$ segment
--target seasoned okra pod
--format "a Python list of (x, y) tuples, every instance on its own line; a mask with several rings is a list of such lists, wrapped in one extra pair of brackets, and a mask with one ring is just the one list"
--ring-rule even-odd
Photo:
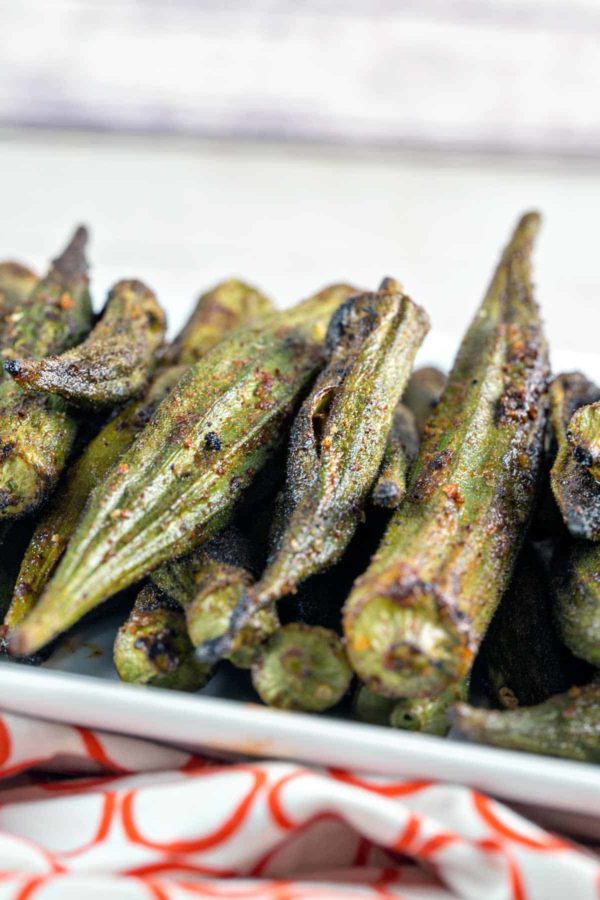
[(408, 698), (396, 701), (390, 713), (389, 722), (392, 727), (403, 730), (416, 731), (432, 735), (445, 736), (451, 728), (450, 711), (453, 704), (460, 700), (466, 699), (468, 685), (464, 682), (449, 687), (432, 697), (418, 698)]
[(535, 550), (527, 545), (520, 555), (510, 584), (489, 627), (476, 661), (474, 680), (480, 682), (486, 699), (501, 709), (535, 705), (568, 688), (575, 681), (575, 673), (570, 656), (560, 642), (553, 619), (552, 598), (545, 570)]
[(139, 593), (129, 617), (119, 630), (114, 646), (114, 662), (120, 678), (126, 682), (187, 691), (194, 691), (202, 687), (210, 676), (211, 670), (197, 661), (187, 631), (184, 613), (179, 604), (167, 597), (154, 585), (148, 584)]
[(130, 280), (117, 283), (109, 293), (103, 316), (83, 342), (75, 347), (57, 356), (47, 356), (42, 359), (9, 359), (5, 365), (6, 370), (26, 393), (39, 393), (57, 395), (74, 404), (98, 408), (117, 405), (139, 395), (147, 385), (156, 354), (164, 339), (166, 324), (165, 315), (153, 292), (140, 281)]
[(442, 371), (434, 367), (429, 366), (418, 369), (411, 375), (403, 397), (404, 404), (414, 414), (418, 435), (422, 433), (424, 427), (431, 416), (440, 399), (446, 384), (446, 377)]
[(581, 459), (576, 454), (568, 438), (569, 424), (577, 408), (600, 399), (600, 389), (578, 372), (557, 376), (550, 385), (550, 417), (557, 450), (556, 457), (551, 472), (551, 485), (554, 496), (569, 532), (575, 537), (590, 540), (600, 540), (600, 486)]
[(581, 407), (575, 412), (570, 421), (567, 434), (570, 443), (576, 460), (589, 469), (590, 473), (596, 481), (600, 483), (600, 401)]
[(327, 341), (331, 351), (330, 360), (300, 410), (291, 431), (285, 499), (286, 522), (270, 564), (236, 620), (243, 623), (244, 616), (294, 591), (301, 580), (330, 566), (340, 558), (356, 530), (366, 500), (379, 470), (397, 404), (408, 379), (416, 352), (428, 329), (428, 317), (418, 305), (384, 281), (380, 292), (355, 296), (340, 308), (330, 324)]
[(336, 633), (325, 628), (297, 623), (291, 623), (280, 628), (265, 645), (259, 658), (252, 667), (252, 679), (254, 687), (265, 704), (282, 709), (318, 712), (328, 709), (340, 701), (348, 689), (352, 675), (341, 640)]
[(168, 362), (189, 365), (195, 364), (206, 352), (226, 335), (265, 315), (274, 311), (273, 303), (261, 292), (244, 282), (237, 279), (230, 279), (222, 282), (201, 296), (194, 311), (184, 327), (167, 350), (166, 358)]
[(566, 645), (576, 656), (600, 668), (600, 544), (581, 541), (575, 541), (559, 550), (553, 562), (555, 598), (555, 614), (559, 632)]
[(257, 313), (273, 307), (267, 299), (253, 288), (238, 281), (232, 293), (232, 281), (225, 281), (200, 297), (190, 318), (181, 333), (168, 350), (169, 364), (160, 367), (143, 398), (129, 403), (101, 430), (67, 472), (60, 488), (51, 499), (49, 508), (38, 525), (23, 560), (11, 605), (4, 623), (11, 630), (22, 621), (36, 602), (56, 567), (70, 539), (92, 489), (100, 482), (149, 421), (160, 403), (185, 373), (195, 355), (208, 352), (230, 330), (250, 323)]
[(396, 509), (400, 504), (406, 492), (409, 469), (418, 452), (419, 440), (415, 417), (409, 409), (403, 403), (399, 403), (395, 411), (391, 429), (388, 436), (379, 474), (372, 491), (372, 500), (375, 505), (389, 509)]
[(482, 304), (464, 339), (443, 396), (424, 430), (424, 437), (403, 505), (393, 516), (381, 545), (364, 575), (357, 580), (344, 609), (344, 627), (350, 661), (360, 678), (374, 690), (391, 697), (428, 697), (467, 677), (476, 652), (509, 579), (532, 510), (536, 492), (546, 415), (548, 363), (547, 349), (531, 283), (531, 249), (539, 227), (539, 215), (531, 213), (523, 217), (504, 253)]
[[(77, 428), (76, 422), (61, 398), (26, 395), (19, 386), (9, 379), (4, 379), (0, 386), (0, 518), (12, 518), (33, 511), (54, 487), (71, 451)], [(9, 335), (10, 347), (3, 350), (5, 368), (10, 369), (11, 361), (22, 356), (37, 358), (61, 352), (80, 341), (90, 328), (92, 319), (85, 254), (87, 231), (79, 227), (64, 253), (53, 262), (46, 277), (37, 284), (20, 310), (19, 317), (12, 316)]]
[(220, 342), (181, 379), (134, 443), (91, 496), (84, 513), (53, 578), (34, 610), (12, 637), (11, 648), (18, 654), (33, 652), (113, 594), (131, 584), (170, 558), (183, 555), (208, 539), (224, 526), (242, 493), (279, 444), (298, 397), (322, 362), (325, 332), (330, 315), (354, 290), (341, 284), (325, 290), (291, 310), (272, 314)]
[[(0, 346), (4, 357), (4, 349), (9, 349), (9, 357), (14, 326), (22, 314), (22, 307), (38, 281), (38, 277), (33, 271), (19, 263), (11, 261), (0, 262)], [(4, 373), (0, 371), (0, 379)]]
[(461, 703), (454, 708), (452, 715), (453, 722), (463, 734), (473, 740), (509, 749), (526, 751), (584, 761), (600, 763), (600, 682), (596, 680), (584, 687), (574, 687), (535, 706), (503, 711), (480, 709)]

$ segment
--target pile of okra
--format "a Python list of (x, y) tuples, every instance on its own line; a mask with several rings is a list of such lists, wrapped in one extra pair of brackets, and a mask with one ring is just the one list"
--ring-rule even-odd
[(493, 745), (600, 762), (600, 475), (600, 388), (579, 372), (553, 373), (532, 281), (532, 252), (541, 217), (530, 212), (519, 220), (448, 373), (413, 366), (429, 327), (428, 315), (391, 276), (373, 290), (338, 282), (281, 311), (259, 290), (239, 280), (225, 280), (200, 296), (180, 334), (167, 341), (165, 312), (151, 289), (136, 279), (115, 283), (99, 317), (91, 310), (86, 228), (80, 227), (43, 277), (18, 262), (0, 262), (0, 492), (2, 653), (31, 664), (43, 662), (77, 623), (119, 612), (122, 623), (114, 639), (114, 662), (121, 680), (190, 692), (201, 688), (221, 665), (244, 669), (261, 701), (281, 709), (320, 712), (338, 705), (370, 723), (441, 735), (451, 730)]

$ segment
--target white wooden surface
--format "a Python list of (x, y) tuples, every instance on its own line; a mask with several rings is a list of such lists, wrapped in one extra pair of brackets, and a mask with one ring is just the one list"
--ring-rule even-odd
[(57, 251), (75, 221), (87, 221), (92, 227), (93, 286), (98, 304), (112, 281), (132, 275), (147, 280), (168, 308), (172, 326), (179, 325), (197, 290), (234, 273), (256, 282), (282, 304), (304, 296), (331, 279), (350, 279), (360, 285), (374, 286), (384, 274), (394, 274), (431, 313), (434, 337), (445, 332), (458, 338), (483, 292), (500, 249), (517, 215), (529, 206), (539, 207), (547, 216), (535, 264), (540, 297), (553, 346), (575, 351), (574, 365), (587, 365), (583, 353), (597, 354), (600, 319), (600, 171), (596, 166), (505, 163), (483, 158), (316, 152), (306, 148), (64, 134), (0, 133), (0, 258), (15, 254), (40, 267)]
[(353, 0), (126, 0), (6, 0), (0, 3), (0, 123), (195, 132), (199, 134), (306, 138), (392, 144), (535, 151), (600, 155), (600, 4), (595, 0), (420, 0), (364, 2)]

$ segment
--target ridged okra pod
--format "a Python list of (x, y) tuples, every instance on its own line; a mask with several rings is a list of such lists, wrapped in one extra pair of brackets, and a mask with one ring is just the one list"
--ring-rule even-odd
[[(77, 428), (76, 421), (60, 398), (26, 395), (16, 383), (5, 378), (0, 385), (0, 518), (12, 518), (33, 511), (54, 487), (71, 451)], [(66, 249), (52, 264), (48, 273), (35, 287), (22, 307), (18, 318), (12, 317), (8, 334), (10, 348), (3, 351), (6, 366), (10, 368), (11, 360), (25, 356), (37, 358), (61, 352), (80, 341), (90, 328), (92, 319), (85, 254), (87, 231), (79, 227)]]
[(34, 606), (56, 567), (71, 537), (91, 492), (103, 479), (147, 424), (161, 402), (185, 373), (194, 359), (210, 350), (229, 331), (247, 324), (272, 306), (269, 300), (255, 289), (241, 282), (225, 281), (200, 296), (190, 318), (179, 335), (167, 351), (168, 361), (157, 370), (143, 398), (130, 402), (107, 423), (68, 470), (59, 489), (52, 498), (48, 509), (36, 528), (22, 563), (11, 605), (4, 622), (8, 629), (16, 627)]
[(354, 290), (341, 284), (325, 290), (291, 310), (273, 314), (221, 341), (180, 380), (134, 443), (91, 496), (88, 505), (53, 578), (34, 610), (11, 638), (14, 653), (30, 653), (79, 620), (89, 610), (171, 558), (190, 552), (222, 528), (243, 492), (283, 438), (284, 428), (303, 389), (322, 363), (324, 334), (331, 315)]
[(535, 706), (502, 711), (479, 709), (463, 704), (456, 705), (453, 712), (453, 722), (465, 736), (477, 741), (508, 749), (526, 751), (584, 761), (600, 763), (600, 680), (583, 687), (574, 687)]
[(267, 570), (249, 597), (244, 613), (266, 606), (294, 590), (299, 582), (335, 563), (341, 556), (355, 532), (361, 513), (380, 468), (397, 404), (409, 377), (415, 355), (428, 329), (428, 318), (422, 309), (397, 290), (395, 283), (386, 280), (378, 293), (367, 293), (351, 299), (337, 311), (329, 327), (327, 342), (332, 351), (330, 359), (301, 408), (292, 428), (284, 503), (286, 522)]
[(318, 712), (330, 708), (340, 701), (348, 689), (352, 675), (341, 640), (335, 632), (325, 628), (298, 623), (291, 623), (280, 628), (266, 643), (258, 659), (252, 667), (252, 682), (261, 699), (268, 705), (282, 709)]
[(519, 557), (510, 584), (501, 601), (488, 630), (475, 663), (474, 680), (480, 683), (487, 701), (501, 709), (535, 705), (573, 685), (575, 672), (570, 656), (562, 645), (554, 625), (551, 592), (545, 570), (533, 546), (526, 545)]
[(390, 716), (396, 702), (395, 700), (375, 693), (365, 685), (360, 684), (357, 689), (353, 699), (353, 709), (356, 716), (359, 720), (371, 724), (385, 726), (390, 726)]
[(403, 402), (413, 414), (419, 436), (436, 407), (446, 385), (446, 376), (442, 371), (434, 367), (428, 366), (417, 369), (412, 375), (405, 390)]
[[(22, 307), (38, 281), (37, 275), (29, 268), (19, 263), (12, 261), (0, 262), (0, 347), (4, 357), (4, 350), (8, 349), (10, 357), (12, 338), (12, 334), (14, 326), (22, 314)], [(0, 379), (4, 373), (0, 371)]]
[(576, 656), (600, 668), (600, 544), (583, 541), (574, 541), (559, 549), (553, 562), (553, 583), (555, 595), (555, 616), (560, 635), (567, 646)]
[[(227, 629), (232, 612), (254, 578), (255, 563), (254, 554), (249, 543), (235, 526), (230, 526), (189, 555), (162, 565), (151, 574), (151, 580), (167, 594), (181, 604), (184, 611), (187, 630), (192, 644), (196, 647), (220, 637)], [(273, 609), (259, 610), (222, 655), (240, 668), (249, 668), (257, 657), (261, 643), (280, 625)]]
[(56, 395), (76, 405), (99, 408), (120, 404), (140, 394), (148, 383), (158, 350), (163, 342), (166, 328), (165, 315), (153, 292), (139, 280), (119, 281), (110, 291), (102, 317), (83, 342), (59, 355), (35, 359), (12, 358), (5, 363), (6, 370), (26, 393)]
[(521, 219), (501, 259), (484, 300), (464, 338), (441, 401), (424, 428), (423, 440), (403, 506), (393, 516), (381, 544), (365, 574), (357, 580), (344, 608), (344, 627), (350, 661), (360, 678), (375, 691), (393, 697), (427, 697), (464, 678), (507, 584), (534, 505), (546, 416), (548, 364), (547, 348), (531, 283), (531, 252), (540, 217), (532, 212)]
[(600, 482), (600, 401), (581, 407), (575, 412), (570, 421), (567, 434), (570, 443), (576, 460), (587, 468), (596, 482)]
[(579, 373), (567, 373), (554, 378), (550, 386), (550, 415), (553, 433), (556, 444), (556, 457), (551, 470), (551, 485), (553, 494), (567, 528), (574, 537), (590, 540), (600, 540), (600, 485), (576, 452), (568, 437), (569, 426), (573, 415), (580, 407), (600, 399), (600, 388)]
[(387, 509), (397, 509), (405, 495), (410, 467), (417, 455), (419, 444), (418, 432), (415, 418), (413, 414), (403, 403), (399, 403), (395, 411), (391, 428), (388, 437), (379, 473), (372, 492), (372, 500), (375, 505)]
[(129, 617), (119, 630), (114, 645), (114, 662), (120, 678), (126, 682), (187, 691), (195, 691), (202, 687), (211, 675), (210, 667), (203, 666), (196, 660), (193, 647), (188, 636), (184, 613), (180, 605), (161, 592), (154, 584), (148, 584), (139, 593)]

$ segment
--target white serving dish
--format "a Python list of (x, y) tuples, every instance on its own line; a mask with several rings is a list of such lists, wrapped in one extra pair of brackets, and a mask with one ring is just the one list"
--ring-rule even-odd
[[(406, 733), (331, 716), (298, 714), (272, 710), (257, 704), (245, 680), (230, 669), (221, 671), (202, 692), (192, 695), (120, 684), (112, 664), (111, 654), (115, 631), (123, 616), (113, 616), (86, 625), (62, 643), (49, 661), (37, 669), (4, 661), (0, 663), (0, 705), (4, 710), (162, 741), (200, 752), (250, 755), (286, 759), (398, 777), (429, 778), (467, 784), (514, 803), (554, 828), (562, 828), (600, 842), (600, 766), (478, 746), (461, 741)], [(600, 379), (600, 359), (576, 354), (555, 353), (555, 370), (580, 369)], [(452, 355), (447, 338), (429, 340), (424, 361), (435, 360), (447, 367)]]

